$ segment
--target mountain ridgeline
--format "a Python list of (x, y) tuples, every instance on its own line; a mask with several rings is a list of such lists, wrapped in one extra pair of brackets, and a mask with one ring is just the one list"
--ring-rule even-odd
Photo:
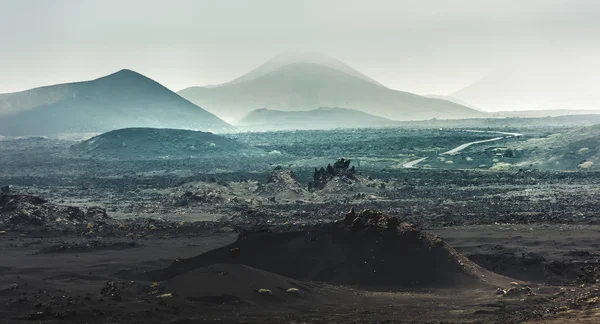
[(252, 111), (236, 124), (237, 128), (242, 130), (257, 131), (295, 130), (349, 128), (384, 127), (398, 125), (399, 122), (376, 116), (352, 109), (322, 107), (317, 109), (306, 111), (290, 111), (272, 110), (263, 108)]
[(231, 122), (237, 121), (255, 109), (263, 108), (287, 111), (303, 111), (323, 107), (335, 107), (353, 109), (386, 118), (398, 120), (455, 119), (485, 117), (485, 113), (445, 100), (425, 97), (410, 93), (390, 89), (365, 76), (359, 72), (336, 60), (314, 59), (313, 55), (304, 59), (300, 57), (294, 62), (277, 57), (249, 73), (231, 82), (212, 87), (191, 87), (177, 92), (183, 97)]
[(16, 93), (0, 94), (0, 136), (49, 135), (72, 133), (103, 132), (126, 127), (151, 127), (193, 129), (215, 132), (225, 132), (234, 130), (234, 127), (208, 112), (186, 100), (158, 83), (138, 73), (128, 70), (123, 70), (95, 80), (42, 87)]

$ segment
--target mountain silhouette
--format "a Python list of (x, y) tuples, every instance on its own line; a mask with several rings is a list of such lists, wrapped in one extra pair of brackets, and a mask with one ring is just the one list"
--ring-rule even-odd
[(237, 121), (255, 109), (264, 108), (288, 111), (309, 110), (321, 107), (335, 107), (353, 109), (383, 117), (396, 120), (455, 119), (463, 118), (484, 117), (485, 113), (445, 100), (423, 97), (415, 94), (389, 89), (365, 77), (358, 76), (354, 73), (311, 62), (302, 61), (288, 64), (267, 71), (260, 68), (231, 82), (214, 87), (191, 87), (177, 92), (183, 97), (228, 121)]
[(235, 130), (232, 126), (210, 113), (184, 99), (158, 83), (140, 74), (130, 70), (123, 70), (95, 80), (42, 87), (15, 93), (0, 94), (0, 135), (11, 136), (38, 135), (49, 135), (65, 133), (94, 132), (101, 132), (128, 127), (150, 127), (194, 129), (206, 131), (221, 132)]
[(398, 124), (398, 122), (352, 109), (322, 107), (317, 109), (306, 111), (285, 111), (264, 109), (258, 109), (251, 112), (236, 124), (239, 129), (260, 131), (283, 130), (318, 129), (351, 128), (392, 126)]
[(598, 109), (599, 99), (592, 99), (600, 95), (597, 85), (600, 81), (600, 76), (594, 68), (584, 66), (575, 68), (564, 64), (554, 64), (527, 62), (527, 64), (517, 64), (500, 68), (489, 73), (473, 83), (449, 95), (470, 103), (478, 108), (489, 111), (539, 110), (544, 109)]
[(309, 63), (316, 64), (328, 67), (362, 79), (377, 85), (381, 85), (381, 84), (342, 62), (325, 54), (314, 52), (305, 52), (294, 50), (290, 50), (274, 57), (269, 60), (255, 69), (227, 83), (228, 84), (232, 84), (239, 83), (251, 80), (274, 71), (286, 65), (297, 63)]

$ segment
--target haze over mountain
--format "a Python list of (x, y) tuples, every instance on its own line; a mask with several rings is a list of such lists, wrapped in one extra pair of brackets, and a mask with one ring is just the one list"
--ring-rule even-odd
[(381, 84), (342, 62), (325, 54), (314, 52), (304, 52), (296, 50), (290, 50), (274, 57), (269, 60), (255, 69), (225, 84), (232, 84), (239, 83), (251, 80), (274, 71), (282, 67), (287, 65), (301, 62), (319, 64), (345, 73), (357, 77), (374, 84), (381, 85)]
[(427, 94), (429, 95), (424, 95), (424, 97), (436, 99), (440, 99), (449, 101), (463, 106), (471, 108), (480, 111), (482, 111), (466, 101), (452, 96), (446, 95)]
[(95, 80), (42, 87), (16, 93), (0, 94), (0, 135), (11, 136), (38, 135), (49, 135), (67, 133), (102, 132), (125, 127), (153, 127), (194, 129), (217, 132), (232, 131), (233, 127), (212, 114), (182, 98), (158, 83), (142, 75), (130, 70), (123, 70)]
[(541, 110), (526, 110), (506, 111), (502, 111), (490, 113), (492, 117), (519, 117), (524, 118), (547, 117), (565, 116), (586, 115), (593, 115), (600, 114), (600, 109), (545, 109)]
[(379, 127), (397, 125), (399, 122), (376, 116), (352, 109), (338, 108), (322, 107), (308, 111), (287, 111), (264, 109), (258, 109), (251, 112), (238, 122), (236, 126), (242, 130), (266, 131), (273, 130), (296, 130), (319, 129), (350, 128)]
[(583, 95), (574, 97), (552, 100), (543, 103), (538, 107), (541, 109), (567, 109), (575, 111), (580, 110), (580, 111), (585, 110), (600, 110), (600, 94), (596, 95)]
[(501, 68), (487, 75), (470, 85), (449, 95), (465, 101), (483, 110), (490, 111), (536, 110), (547, 109), (600, 109), (600, 91), (597, 86), (600, 82), (600, 71), (591, 66), (578, 66), (574, 64), (558, 64), (554, 62), (545, 62), (539, 63), (526, 61), (527, 62)]
[(284, 54), (273, 59), (257, 69), (230, 82), (214, 87), (191, 87), (177, 92), (183, 97), (228, 121), (238, 120), (251, 111), (260, 108), (274, 109), (288, 111), (310, 110), (320, 107), (334, 107), (354, 109), (371, 114), (396, 120), (419, 120), (435, 118), (444, 119), (453, 119), (484, 116), (484, 114), (470, 108), (444, 100), (428, 98), (410, 93), (390, 89), (381, 85), (338, 61), (314, 54), (302, 55), (296, 54), (292, 55)]

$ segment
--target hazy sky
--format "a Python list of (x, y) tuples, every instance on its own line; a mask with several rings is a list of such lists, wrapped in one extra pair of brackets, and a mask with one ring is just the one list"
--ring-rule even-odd
[(437, 1), (417, 0), (362, 1), (340, 0), (114, 0), (0, 0), (0, 93), (16, 91), (49, 84), (91, 79), (125, 68), (133, 69), (154, 79), (173, 90), (179, 90), (187, 86), (223, 83), (247, 72), (276, 54), (292, 48), (322, 52), (337, 58), (389, 87), (417, 93), (450, 93), (505, 65), (537, 63), (588, 66), (599, 73), (600, 41), (600, 0), (441, 0)]

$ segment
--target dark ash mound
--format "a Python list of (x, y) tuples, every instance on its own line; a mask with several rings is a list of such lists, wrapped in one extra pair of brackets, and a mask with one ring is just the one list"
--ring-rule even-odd
[(192, 270), (164, 282), (164, 286), (158, 288), (190, 301), (220, 304), (250, 303), (255, 304), (272, 303), (273, 301), (288, 302), (312, 295), (315, 286), (265, 271), (238, 264), (216, 264), (205, 268)]
[(401, 222), (395, 217), (378, 212), (366, 210), (357, 215), (353, 210), (342, 220), (300, 231), (280, 232), (268, 229), (241, 233), (237, 241), (232, 244), (189, 259), (179, 260), (168, 268), (148, 274), (151, 280), (167, 280), (192, 270), (220, 263), (242, 264), (292, 278), (297, 280), (326, 282), (331, 284), (354, 285), (376, 289), (390, 290), (394, 289), (463, 286), (506, 285), (510, 280), (483, 269), (455, 251), (439, 238), (429, 236), (409, 224)]
[(250, 155), (260, 153), (259, 150), (234, 140), (207, 132), (173, 129), (145, 128), (126, 128), (108, 132), (97, 136), (73, 146), (72, 151), (79, 154), (87, 154), (98, 157), (126, 160), (155, 159), (171, 158), (175, 159), (201, 157), (230, 156)]

